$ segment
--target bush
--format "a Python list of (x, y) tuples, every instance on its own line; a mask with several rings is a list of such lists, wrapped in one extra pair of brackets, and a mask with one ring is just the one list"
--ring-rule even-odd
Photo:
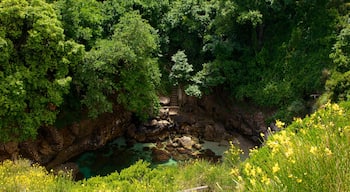
[(12, 161), (6, 160), (0, 164), (0, 191), (70, 191), (70, 190), (74, 183), (71, 181), (71, 177), (65, 174), (53, 175), (52, 173), (48, 173), (45, 168), (40, 166), (36, 164), (31, 164), (30, 160), (21, 159), (16, 161)]
[(273, 135), (265, 142), (265, 146), (258, 150), (254, 150), (248, 160), (241, 165), (239, 171), (233, 171), (234, 177), (240, 184), (238, 186), (239, 190), (250, 191), (350, 191), (350, 176), (349, 171), (350, 155), (348, 147), (350, 139), (350, 110), (350, 103), (345, 103), (340, 106), (336, 104), (331, 104), (327, 103), (321, 110), (303, 120), (297, 119), (286, 129), (278, 133)]

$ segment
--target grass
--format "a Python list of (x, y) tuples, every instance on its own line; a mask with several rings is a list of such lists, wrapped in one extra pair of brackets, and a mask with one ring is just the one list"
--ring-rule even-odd
[(343, 108), (336, 104), (326, 104), (323, 109), (319, 110), (314, 114), (308, 117), (303, 120), (297, 119), (286, 129), (274, 135), (266, 141), (265, 146), (260, 149), (253, 152), (248, 160), (242, 164), (236, 178), (240, 178), (241, 187), (241, 191), (340, 191), (350, 191), (350, 152), (349, 148), (350, 130), (350, 121), (349, 104), (343, 104)]
[[(295, 192), (302, 191), (350, 191), (350, 151), (349, 147), (350, 137), (350, 102), (339, 104), (327, 104), (321, 109), (312, 115), (303, 119), (297, 119), (289, 126), (281, 131), (270, 136), (263, 147), (252, 151), (249, 158), (241, 163), (239, 159), (240, 151), (233, 147), (226, 153), (223, 163), (213, 164), (203, 160), (194, 160), (178, 166), (151, 168), (147, 162), (139, 161), (132, 166), (120, 172), (116, 172), (104, 177), (94, 177), (86, 180), (74, 182), (69, 175), (54, 175), (38, 165), (32, 164), (27, 160), (5, 161), (0, 166), (0, 191), (121, 191), (145, 191), (149, 192), (180, 191), (201, 186), (208, 186), (208, 191), (252, 191), (256, 192), (263, 191), (291, 191)], [(282, 126), (282, 122), (277, 123)]]

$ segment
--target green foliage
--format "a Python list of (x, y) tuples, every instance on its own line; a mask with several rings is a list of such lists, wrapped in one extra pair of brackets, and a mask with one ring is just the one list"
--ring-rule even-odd
[(240, 191), (349, 191), (350, 176), (349, 171), (349, 152), (348, 145), (350, 137), (349, 114), (350, 110), (349, 103), (344, 103), (340, 105), (327, 103), (323, 108), (304, 120), (298, 119), (286, 129), (269, 137), (262, 148), (252, 152), (249, 159), (240, 166), (239, 172), (234, 172), (236, 180), (241, 181), (239, 186)]
[(345, 72), (349, 70), (350, 68), (349, 64), (350, 62), (350, 22), (349, 20), (347, 24), (340, 32), (340, 33), (337, 38), (337, 42), (334, 44), (333, 49), (333, 53), (330, 54), (330, 56), (333, 60), (337, 67), (337, 71), (341, 72)]
[(134, 10), (139, 12), (143, 19), (147, 20), (153, 28), (161, 29), (161, 19), (168, 10), (169, 4), (169, 0), (131, 0), (127, 1), (115, 0), (109, 0), (107, 1), (103, 1), (102, 9), (103, 15), (103, 21), (102, 25), (104, 30), (104, 37), (108, 37), (112, 35), (114, 31), (114, 25), (118, 23), (120, 18), (123, 14)]
[(336, 102), (340, 101), (349, 100), (350, 98), (350, 65), (349, 67), (350, 59), (350, 24), (349, 15), (345, 15), (342, 20), (342, 28), (337, 38), (337, 40), (333, 47), (332, 54), (331, 52), (330, 57), (333, 61), (334, 66), (331, 72), (331, 77), (327, 80), (326, 85), (327, 94), (331, 100)]
[(6, 0), (0, 2), (0, 22), (2, 27), (0, 29), (0, 86), (0, 119), (1, 141), (16, 140), (24, 140), (28, 138), (36, 136), (36, 130), (43, 124), (52, 124), (55, 120), (57, 112), (56, 108), (63, 102), (63, 95), (67, 93), (69, 88), (69, 84), (72, 78), (68, 74), (70, 70), (81, 60), (83, 53), (82, 47), (71, 41), (65, 41), (62, 28), (51, 5), (39, 0), (25, 1), (27, 0)]
[[(0, 164), (0, 190), (5, 191), (77, 191), (171, 191), (179, 191), (196, 187), (206, 185), (209, 191), (350, 191), (350, 173), (350, 155), (348, 145), (350, 141), (350, 102), (344, 102), (339, 105), (328, 103), (311, 116), (304, 119), (297, 118), (291, 125), (277, 133), (271, 134), (262, 147), (251, 150), (249, 158), (242, 162), (241, 157), (242, 151), (233, 146), (226, 152), (222, 163), (212, 164), (203, 160), (196, 160), (174, 166), (159, 166), (151, 169), (148, 162), (139, 161), (130, 167), (123, 170), (120, 173), (116, 172), (104, 177), (99, 176), (76, 182), (71, 181), (70, 175), (60, 174), (56, 176), (37, 165), (30, 165), (29, 161), (21, 160), (15, 162), (5, 161)], [(278, 121), (279, 128), (285, 123)]]
[(215, 16), (217, 1), (215, 0), (178, 0), (170, 2), (169, 11), (166, 13), (161, 21), (162, 23), (160, 30), (163, 44), (162, 45), (162, 50), (165, 55), (169, 57), (179, 50), (184, 50), (186, 53), (190, 63), (192, 64), (195, 71), (199, 70), (203, 62), (206, 61), (210, 53), (204, 50), (203, 49), (205, 37), (209, 31), (210, 26)]
[(336, 10), (338, 6), (327, 1), (314, 2), (272, 1), (253, 1), (249, 0), (241, 1), (229, 0), (231, 1), (219, 1), (216, 17), (210, 26), (211, 30), (205, 35), (206, 43), (204, 47), (211, 51), (215, 58), (211, 67), (218, 71), (219, 76), (225, 77), (223, 86), (237, 98), (252, 100), (256, 103), (263, 106), (286, 107), (296, 100), (308, 98), (310, 94), (322, 92), (325, 82), (322, 76), (322, 71), (332, 66), (331, 61), (328, 57), (335, 39), (339, 17)]
[(330, 99), (335, 102), (344, 101), (350, 100), (350, 71), (348, 71), (344, 73), (335, 72), (333, 73), (331, 79), (327, 81), (326, 86), (328, 92), (329, 98)]
[(204, 94), (208, 94), (211, 92), (211, 88), (220, 85), (225, 82), (225, 77), (221, 74), (218, 66), (215, 65), (218, 63), (213, 62), (211, 63), (206, 63), (201, 66), (203, 66), (202, 70), (198, 71), (195, 75), (191, 77), (191, 81), (190, 83), (185, 90), (186, 94), (191, 96), (200, 97)]
[(173, 85), (183, 84), (189, 81), (189, 80), (191, 76), (191, 72), (193, 71), (193, 67), (192, 65), (188, 63), (187, 57), (184, 51), (178, 51), (177, 53), (172, 56), (172, 60), (174, 63), (171, 69), (171, 73), (169, 74), (169, 78), (172, 83), (173, 81)]
[(102, 36), (102, 24), (103, 16), (102, 11), (101, 4), (95, 0), (60, 0), (55, 3), (61, 18), (62, 23), (66, 37), (75, 41), (86, 46), (87, 51), (94, 45), (96, 40)]
[(158, 46), (156, 31), (136, 12), (125, 13), (120, 19), (120, 21), (115, 27), (115, 31), (113, 37), (109, 40), (100, 40), (97, 44), (87, 55), (84, 65), (81, 65), (78, 70), (78, 76), (80, 84), (86, 86), (86, 93), (83, 102), (89, 109), (91, 116), (96, 117), (99, 113), (111, 111), (113, 103), (117, 102), (121, 104), (127, 109), (136, 113), (139, 117), (144, 117), (157, 111), (158, 103), (158, 98), (156, 94), (156, 87), (159, 83), (160, 79), (160, 73), (158, 68), (157, 61), (153, 54), (157, 53)]
[(46, 191), (69, 191), (74, 184), (71, 179), (71, 176), (68, 174), (61, 173), (57, 175), (53, 175), (52, 173), (48, 173), (45, 168), (36, 164), (32, 164), (29, 160), (21, 159), (14, 162), (7, 160), (0, 164), (0, 191), (37, 191), (41, 192)]

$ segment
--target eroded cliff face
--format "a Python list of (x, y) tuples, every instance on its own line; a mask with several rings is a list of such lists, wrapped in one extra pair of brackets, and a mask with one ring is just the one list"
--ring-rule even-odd
[(199, 147), (195, 150), (184, 150), (184, 145), (175, 142), (182, 138), (189, 138), (197, 144), (207, 141), (212, 141), (229, 147), (229, 141), (239, 147), (248, 155), (250, 149), (261, 144), (262, 139), (261, 134), (267, 135), (268, 126), (266, 124), (266, 118), (271, 116), (274, 111), (258, 108), (251, 104), (247, 103), (230, 101), (227, 96), (217, 95), (205, 96), (200, 99), (193, 97), (182, 95), (180, 102), (171, 102), (172, 98), (162, 98), (161, 100), (168, 102), (161, 102), (162, 106), (160, 113), (157, 117), (151, 118), (148, 122), (138, 125), (132, 126), (126, 131), (127, 140), (139, 142), (162, 142), (166, 147), (156, 147), (152, 152), (156, 152), (154, 155), (160, 154), (161, 159), (166, 159), (171, 157), (176, 160), (183, 160), (187, 158), (182, 158), (183, 154), (189, 155), (189, 158), (200, 158), (205, 155), (203, 150)]
[(198, 99), (190, 96), (182, 95), (180, 118), (178, 121), (181, 125), (193, 127), (198, 127), (194, 130), (200, 130), (204, 136), (209, 140), (217, 140), (221, 135), (222, 137), (224, 131), (229, 131), (237, 132), (257, 143), (260, 141), (261, 133), (266, 134), (269, 126), (266, 123), (266, 119), (270, 117), (274, 114), (274, 110), (258, 107), (248, 102), (239, 102), (232, 99), (227, 95), (217, 92), (217, 93)]
[(114, 113), (105, 113), (95, 119), (85, 119), (61, 129), (57, 129), (51, 126), (43, 127), (40, 129), (37, 139), (19, 143), (11, 142), (4, 144), (0, 144), (0, 161), (7, 159), (15, 159), (19, 157), (27, 158), (37, 163), (44, 165), (49, 169), (57, 167), (63, 163), (85, 151), (98, 149), (103, 146), (109, 141), (119, 137), (123, 135), (128, 127), (131, 125), (131, 113), (127, 112), (120, 107), (115, 107)]
[[(15, 159), (19, 157), (23, 157), (46, 166), (48, 169), (60, 167), (72, 158), (86, 151), (93, 150), (100, 148), (108, 142), (121, 136), (127, 136), (127, 138), (140, 142), (157, 142), (184, 136), (193, 136), (193, 138), (199, 138), (210, 141), (222, 142), (223, 141), (235, 141), (236, 137), (241, 137), (241, 141), (248, 139), (254, 142), (239, 143), (245, 148), (252, 147), (256, 144), (259, 144), (260, 134), (266, 132), (268, 127), (265, 123), (265, 118), (272, 115), (271, 111), (258, 108), (248, 103), (240, 103), (229, 100), (227, 96), (215, 94), (199, 99), (182, 94), (178, 103), (180, 109), (174, 114), (170, 114), (167, 107), (161, 109), (159, 116), (152, 119), (148, 122), (137, 126), (131, 119), (132, 114), (124, 110), (120, 107), (115, 107), (113, 114), (109, 113), (103, 114), (96, 119), (85, 119), (64, 128), (60, 129), (50, 126), (44, 127), (39, 130), (39, 134), (36, 140), (31, 140), (21, 143), (11, 142), (4, 144), (0, 144), (0, 161), (7, 159)], [(171, 106), (171, 98), (169, 98), (161, 105), (166, 106)]]

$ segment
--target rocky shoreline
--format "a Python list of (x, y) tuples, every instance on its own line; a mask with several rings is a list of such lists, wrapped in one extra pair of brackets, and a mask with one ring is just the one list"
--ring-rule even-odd
[(40, 129), (37, 139), (19, 143), (11, 142), (4, 144), (0, 144), (0, 161), (7, 159), (15, 159), (22, 157), (45, 166), (49, 169), (64, 169), (65, 164), (69, 167), (75, 167), (68, 161), (72, 158), (84, 152), (102, 148), (106, 143), (124, 135), (131, 142), (149, 142), (160, 143), (168, 140), (168, 142), (158, 147), (151, 149), (154, 157), (154, 161), (162, 162), (170, 158), (177, 160), (181, 160), (191, 158), (199, 158), (203, 157), (215, 161), (221, 157), (216, 157), (215, 152), (201, 148), (202, 140), (213, 141), (227, 145), (229, 141), (232, 141), (242, 148), (248, 148), (259, 143), (260, 133), (265, 133), (267, 129), (265, 119), (269, 114), (253, 107), (229, 105), (217, 96), (208, 96), (201, 99), (186, 96), (188, 97), (183, 97), (178, 111), (174, 112), (170, 110), (170, 99), (166, 97), (161, 98), (162, 107), (158, 116), (150, 119), (146, 123), (138, 124), (132, 121), (132, 114), (127, 112), (120, 107), (116, 106), (113, 113), (107, 113), (100, 116), (96, 119), (84, 119), (62, 129), (57, 129), (51, 126), (44, 127)]

